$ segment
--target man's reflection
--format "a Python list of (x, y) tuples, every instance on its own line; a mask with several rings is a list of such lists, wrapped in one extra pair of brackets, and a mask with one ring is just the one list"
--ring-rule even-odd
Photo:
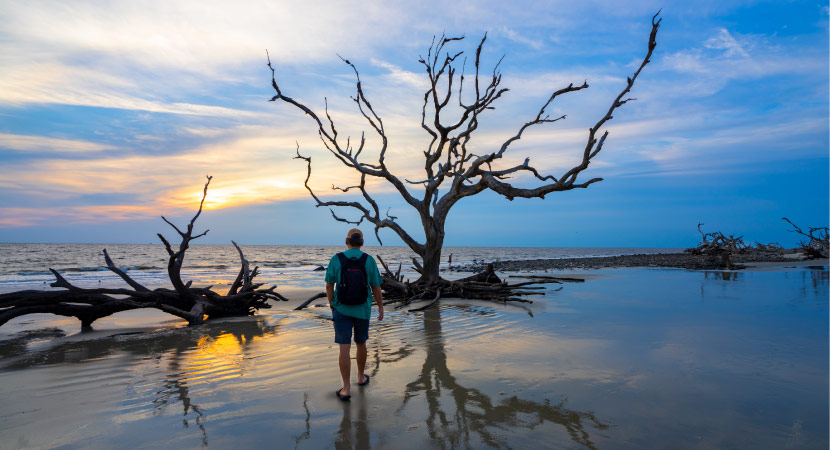
[(341, 403), (343, 410), (343, 416), (335, 440), (335, 448), (339, 450), (342, 449), (370, 449), (370, 433), (368, 428), (366, 403), (365, 398), (361, 397), (354, 397), (350, 403)]

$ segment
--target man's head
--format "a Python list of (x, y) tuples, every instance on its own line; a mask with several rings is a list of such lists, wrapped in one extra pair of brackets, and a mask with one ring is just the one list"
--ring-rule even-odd
[(363, 244), (363, 235), (361, 231), (357, 228), (353, 228), (348, 231), (346, 238), (346, 245), (350, 248), (360, 248)]

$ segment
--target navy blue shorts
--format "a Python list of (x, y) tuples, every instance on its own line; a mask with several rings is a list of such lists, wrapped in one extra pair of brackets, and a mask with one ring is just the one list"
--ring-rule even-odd
[(354, 328), (354, 342), (358, 344), (364, 343), (368, 340), (369, 320), (365, 319), (361, 319), (339, 313), (336, 309), (332, 309), (332, 314), (335, 332), (335, 343), (342, 344), (350, 344), (352, 339), (352, 331)]

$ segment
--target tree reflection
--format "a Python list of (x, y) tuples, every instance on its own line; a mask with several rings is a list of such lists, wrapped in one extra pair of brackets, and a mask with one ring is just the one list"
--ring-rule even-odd
[(499, 435), (498, 430), (510, 432), (511, 428), (519, 427), (532, 429), (546, 422), (562, 425), (575, 443), (595, 449), (585, 425), (601, 430), (609, 427), (602, 423), (590, 412), (581, 412), (568, 409), (561, 403), (553, 405), (548, 399), (541, 402), (520, 399), (515, 396), (503, 400), (496, 404), (486, 395), (477, 389), (461, 386), (449, 370), (442, 331), (441, 308), (430, 308), (423, 313), (426, 357), (418, 378), (407, 385), (401, 411), (416, 396), (423, 394), (427, 404), (429, 413), (426, 423), (430, 437), (443, 448), (473, 447), (476, 443), (470, 439), (476, 435), (488, 446), (503, 447), (508, 445), (506, 437)]
[[(158, 358), (168, 353), (177, 357), (187, 352), (199, 347), (199, 343), (205, 339), (216, 339), (222, 336), (231, 337), (245, 347), (253, 340), (275, 333), (279, 325), (268, 325), (261, 316), (241, 319), (217, 321), (194, 327), (187, 327), (164, 330), (119, 333), (103, 337), (91, 337), (80, 340), (68, 340), (38, 351), (27, 352), (21, 355), (0, 353), (4, 356), (20, 356), (9, 361), (3, 367), (7, 369), (22, 369), (45, 365), (82, 363), (108, 357), (117, 353), (139, 357), (154, 356)], [(45, 333), (52, 337), (60, 337), (64, 335), (56, 329), (30, 330), (19, 337), (0, 342), (0, 350), (4, 350), (6, 345), (14, 343), (13, 349), (25, 349), (26, 340), (42, 338)]]

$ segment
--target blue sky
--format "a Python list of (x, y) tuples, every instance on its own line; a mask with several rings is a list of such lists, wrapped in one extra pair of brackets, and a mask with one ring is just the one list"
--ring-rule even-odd
[[(202, 243), (281, 244), (340, 244), (345, 228), (324, 209), (316, 207), (302, 186), (305, 164), (293, 159), (296, 144), (314, 160), (312, 184), (324, 198), (336, 198), (329, 185), (351, 185), (356, 181), (323, 147), (309, 118), (285, 104), (266, 102), (273, 95), (264, 52), (269, 49), (283, 92), (321, 111), (325, 97), (342, 134), (357, 136), (367, 128), (349, 98), (354, 88), (353, 73), (336, 55), (347, 57), (359, 68), (365, 92), (386, 126), (390, 140), (389, 166), (406, 178), (422, 177), (422, 152), (428, 137), (420, 128), (420, 110), (426, 78), (418, 61), (436, 34), (467, 35), (457, 48), (472, 54), (483, 32), (489, 33), (482, 64), (489, 67), (504, 54), (502, 85), (510, 89), (483, 120), (474, 142), (481, 150), (500, 144), (533, 116), (554, 89), (587, 80), (591, 87), (555, 103), (553, 113), (568, 114), (567, 120), (535, 128), (512, 148), (505, 164), (528, 157), (542, 171), (555, 174), (577, 163), (588, 127), (599, 119), (645, 52), (652, 14), (662, 7), (658, 48), (631, 93), (637, 100), (619, 109), (608, 126), (609, 140), (583, 176), (605, 178), (588, 189), (551, 194), (544, 200), (507, 200), (489, 192), (464, 200), (451, 211), (447, 226), (447, 245), (522, 246), (693, 246), (698, 240), (696, 224), (703, 221), (706, 230), (744, 235), (746, 240), (796, 245), (797, 239), (780, 218), (784, 215), (803, 227), (828, 225), (828, 5), (811, 1), (455, 2), (450, 6), (437, 2), (361, 2), (209, 1), (107, 2), (78, 0), (6, 2), (0, 8), (0, 238), (0, 242), (156, 242), (155, 232), (168, 230), (158, 215), (186, 220), (197, 206), (206, 173), (214, 177), (200, 226), (211, 230)], [(419, 219), (383, 183), (369, 186), (378, 201), (418, 236)], [(401, 244), (389, 230), (380, 232), (385, 244)]]

